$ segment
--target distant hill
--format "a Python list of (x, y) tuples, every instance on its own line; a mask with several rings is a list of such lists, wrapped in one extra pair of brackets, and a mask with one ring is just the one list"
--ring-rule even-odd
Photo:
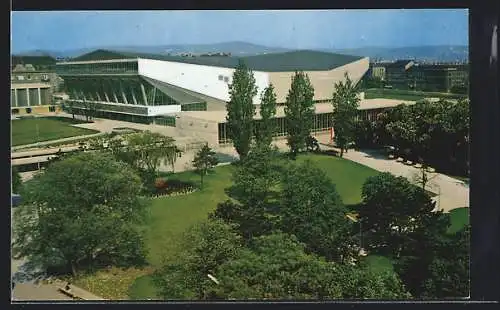
[[(192, 53), (226, 52), (236, 56), (248, 56), (266, 53), (273, 53), (284, 52), (294, 50), (289, 48), (277, 47), (271, 47), (244, 42), (230, 42), (211, 44), (194, 44), (172, 45), (144, 46), (103, 46), (61, 51), (48, 51), (42, 50), (28, 51), (18, 54), (25, 56), (50, 56), (56, 58), (76, 57), (87, 53), (97, 49), (107, 49), (121, 51), (131, 51), (148, 54), (161, 54), (165, 55), (169, 53), (174, 54), (191, 52)], [(381, 60), (412, 59), (424, 61), (468, 61), (468, 46), (457, 46), (443, 45), (441, 46), (427, 46), (405, 47), (392, 48), (390, 47), (367, 47), (351, 49), (313, 49), (317, 50), (337, 53), (358, 56), (363, 56)]]
[(150, 54), (162, 54), (166, 55), (169, 53), (173, 54), (190, 52), (195, 53), (225, 52), (240, 56), (247, 56), (265, 53), (275, 53), (289, 51), (291, 49), (276, 47), (270, 47), (244, 42), (223, 42), (225, 43), (207, 44), (196, 44), (174, 45), (144, 46), (100, 46), (96, 47), (70, 50), (60, 51), (50, 51), (38, 50), (19, 53), (19, 55), (28, 56), (34, 56), (49, 55), (55, 58), (71, 58), (79, 56), (98, 49), (106, 49), (119, 51), (134, 52)]

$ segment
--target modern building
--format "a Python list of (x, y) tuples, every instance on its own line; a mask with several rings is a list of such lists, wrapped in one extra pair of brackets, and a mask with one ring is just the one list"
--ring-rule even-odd
[(84, 109), (92, 102), (98, 117), (145, 123), (164, 124), (173, 124), (168, 114), (190, 111), (202, 111), (225, 110), (225, 105), (230, 99), (228, 84), (232, 82), (232, 76), (240, 59), (253, 71), (258, 91), (253, 104), (260, 104), (260, 95), (267, 86), (272, 83), (275, 89), (278, 103), (284, 103), (291, 83), (291, 78), (296, 71), (303, 71), (307, 73), (315, 90), (314, 100), (322, 103), (331, 99), (335, 83), (344, 79), (344, 73), (347, 72), (353, 81), (358, 82), (368, 69), (368, 58), (311, 51), (298, 51), (242, 57), (233, 57), (223, 53), (200, 56), (185, 56), (155, 55), (105, 50), (98, 50), (76, 58), (71, 61), (57, 63), (56, 72), (64, 79), (66, 92), (69, 96), (68, 105), (72, 109)]
[(387, 84), (395, 88), (399, 88), (408, 89), (408, 70), (414, 65), (414, 61), (410, 60), (398, 60), (394, 62), (387, 65), (385, 70), (386, 74), (386, 80)]
[(415, 64), (408, 72), (408, 84), (411, 89), (427, 91), (436, 91), (460, 93), (467, 93), (469, 82), (468, 65), (464, 64)]

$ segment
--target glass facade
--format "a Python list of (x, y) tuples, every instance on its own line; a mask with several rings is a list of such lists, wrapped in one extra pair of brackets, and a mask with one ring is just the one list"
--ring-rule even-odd
[(207, 106), (206, 102), (201, 102), (199, 103), (185, 104), (181, 106), (181, 111), (205, 111), (207, 110)]
[(133, 61), (114, 62), (96, 63), (72, 64), (66, 64), (62, 63), (56, 65), (56, 72), (62, 76), (67, 75), (90, 74), (125, 74), (123, 73), (137, 74), (138, 70), (138, 64), (137, 59)]
[(176, 125), (176, 120), (175, 116), (165, 116), (163, 117), (155, 117), (155, 124), (165, 126), (171, 127), (175, 127)]
[[(311, 133), (326, 132), (330, 129), (332, 125), (333, 113), (324, 113), (320, 114), (314, 114), (313, 127)], [(275, 137), (283, 137), (287, 136), (287, 127), (286, 120), (283, 116), (279, 118), (274, 118), (275, 126), (276, 126)], [(232, 143), (228, 137), (228, 135), (226, 123), (218, 123), (218, 140), (220, 145)], [(256, 120), (256, 126), (259, 126), (259, 120)]]

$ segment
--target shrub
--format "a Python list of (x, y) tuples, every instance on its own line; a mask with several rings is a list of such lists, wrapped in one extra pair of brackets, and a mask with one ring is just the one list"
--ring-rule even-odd
[(196, 188), (194, 183), (177, 180), (170, 180), (166, 181), (162, 179), (157, 179), (155, 182), (155, 189), (156, 189), (154, 194), (159, 195), (185, 194), (194, 191)]

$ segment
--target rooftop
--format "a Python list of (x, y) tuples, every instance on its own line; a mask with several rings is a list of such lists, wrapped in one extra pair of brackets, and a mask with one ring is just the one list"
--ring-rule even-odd
[(363, 57), (347, 55), (316, 51), (304, 50), (279, 53), (273, 53), (251, 56), (238, 57), (234, 56), (186, 56), (188, 57), (165, 55), (127, 52), (108, 50), (97, 50), (72, 59), (72, 61), (95, 61), (138, 58), (151, 59), (184, 63), (219, 67), (234, 68), (237, 66), (240, 59), (251, 69), (256, 71), (271, 72), (312, 71), (324, 71), (331, 70), (355, 61), (362, 59)]

